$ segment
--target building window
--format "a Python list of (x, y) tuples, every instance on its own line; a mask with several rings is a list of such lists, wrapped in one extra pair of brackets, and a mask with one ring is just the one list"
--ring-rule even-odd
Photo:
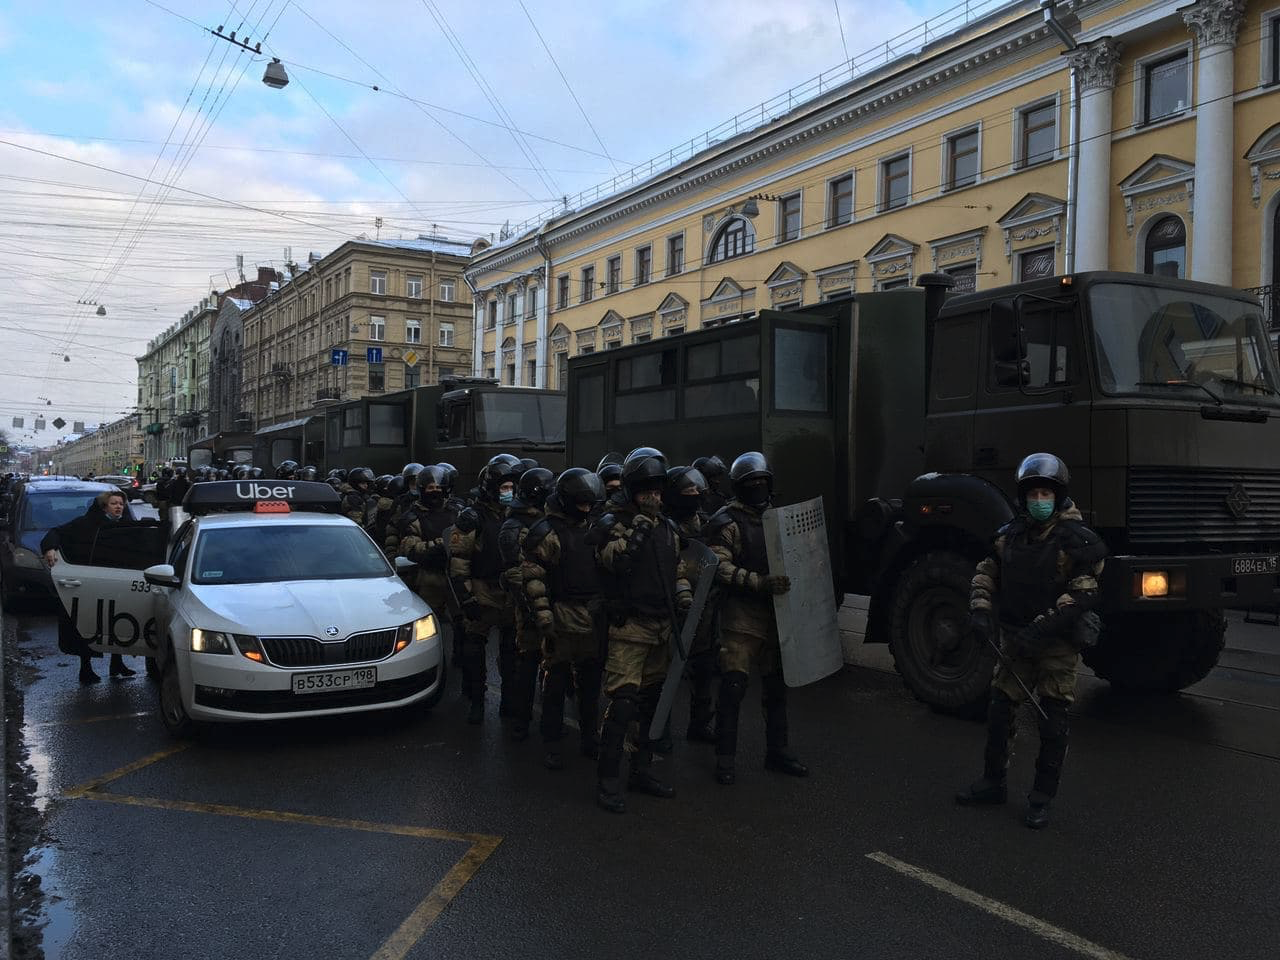
[(594, 266), (581, 268), (581, 289), (580, 302), (587, 302), (593, 300), (595, 280)]
[(455, 281), (451, 278), (441, 280), (439, 287), (439, 300), (443, 302), (453, 302), (455, 295)]
[(370, 315), (369, 320), (369, 339), (375, 341), (381, 341), (385, 339), (385, 318), (381, 316)]
[(370, 270), (370, 294), (385, 295), (387, 291), (387, 275), (386, 271), (382, 271)]
[(384, 392), (385, 388), (385, 372), (383, 364), (369, 364), (369, 392), (374, 393)]
[(1269, 18), (1269, 38), (1266, 48), (1270, 54), (1269, 70), (1264, 82), (1271, 85), (1280, 84), (1280, 14)]
[(853, 196), (854, 178), (852, 173), (830, 181), (828, 185), (828, 211), (827, 224), (828, 228), (839, 226), (851, 222), (853, 213)]
[(556, 368), (557, 372), (555, 389), (563, 390), (567, 388), (567, 376), (568, 352), (560, 352), (556, 354)]
[(1147, 63), (1142, 65), (1142, 120), (1148, 123), (1178, 114), (1186, 110), (1189, 102), (1189, 68), (1187, 51), (1183, 50), (1177, 54)]
[(686, 329), (682, 326), (674, 326), (666, 329), (664, 332), (664, 336), (675, 336), (683, 334)]
[(408, 318), (406, 321), (405, 340), (407, 343), (416, 344), (421, 343), (421, 334), (422, 328), (420, 319), (414, 318)]
[(515, 385), (515, 373), (516, 367), (514, 363), (507, 364), (505, 368), (505, 383), (508, 385)]
[(442, 365), (438, 367), (437, 376), (437, 382), (441, 382), (446, 379), (454, 376), (454, 368), (451, 366)]
[(536, 286), (531, 286), (527, 289), (525, 297), (526, 317), (532, 319), (536, 317), (538, 308), (538, 295), (539, 291)]
[(666, 275), (671, 276), (679, 274), (684, 270), (684, 235), (680, 234), (668, 238), (667, 243)]
[(423, 281), (421, 275), (408, 275), (406, 278), (406, 294), (408, 298), (415, 299), (420, 299), (422, 296)]
[(1049, 246), (1021, 252), (1018, 261), (1018, 281), (1022, 282), (1051, 276), (1055, 273), (1056, 259), (1055, 247)]
[(1019, 166), (1028, 166), (1054, 159), (1058, 145), (1057, 128), (1057, 101), (1050, 101), (1020, 110), (1018, 119), (1019, 135), (1019, 151), (1018, 156)]
[(406, 364), (404, 372), (404, 389), (411, 389), (421, 386), (421, 375), (420, 368), (416, 366), (411, 366)]
[(526, 385), (532, 387), (537, 387), (537, 368), (536, 359), (532, 359), (527, 362), (527, 380)]
[(799, 238), (801, 234), (802, 197), (799, 192), (782, 198), (779, 202), (778, 215), (779, 219), (778, 230), (778, 242), (788, 242)]
[(570, 288), (570, 279), (568, 275), (563, 275), (557, 278), (557, 308), (563, 310), (569, 306)]
[(881, 162), (881, 210), (889, 210), (905, 206), (910, 198), (910, 154), (905, 154)]
[(1143, 268), (1145, 274), (1176, 278), (1186, 278), (1186, 239), (1185, 226), (1180, 218), (1170, 215), (1161, 218), (1153, 224), (1146, 236)]
[(488, 301), (487, 306), (488, 310), (487, 314), (486, 327), (487, 330), (495, 330), (497, 321), (497, 310), (498, 304), (496, 299)]
[(514, 323), (517, 318), (517, 293), (510, 293), (507, 299), (507, 307), (504, 319), (505, 323)]
[(646, 246), (636, 249), (635, 280), (635, 285), (639, 286), (650, 282), (652, 270), (652, 247)]
[(976, 267), (973, 263), (946, 268), (943, 272), (954, 279), (955, 284), (952, 290), (953, 294), (970, 293), (976, 291)]
[(442, 347), (454, 347), (454, 324), (451, 322), (440, 322), (439, 329), (438, 345)]
[(750, 254), (754, 251), (754, 232), (747, 220), (735, 216), (722, 226), (716, 234), (712, 243), (709, 262), (714, 263)]
[(606, 290), (607, 294), (613, 294), (619, 292), (621, 281), (621, 256), (616, 256), (607, 259)]
[(946, 144), (946, 189), (951, 190), (970, 185), (977, 181), (979, 170), (979, 131), (977, 128), (947, 137)]

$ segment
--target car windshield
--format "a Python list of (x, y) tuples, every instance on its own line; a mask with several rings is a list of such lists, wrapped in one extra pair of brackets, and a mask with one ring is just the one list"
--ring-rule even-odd
[(34, 493), (28, 496), (23, 525), (24, 530), (46, 530), (61, 526), (85, 514), (93, 500), (102, 491), (95, 489), (82, 491), (65, 491), (42, 493)]
[(564, 394), (548, 394), (526, 393), (514, 390), (480, 392), (476, 398), (476, 424), (477, 442), (494, 443), (518, 440), (530, 442), (564, 443), (566, 430), (566, 400)]
[(1275, 360), (1259, 308), (1244, 301), (1195, 292), (1135, 284), (1103, 283), (1090, 287), (1089, 298), (1102, 390), (1112, 394), (1185, 395), (1200, 402), (1230, 401), (1280, 406), (1280, 389)]
[(291, 524), (247, 524), (207, 529), (198, 537), (192, 569), (192, 582), (198, 584), (239, 584), (288, 581), (360, 579), (388, 577), (393, 572), (381, 552), (361, 530), (354, 526), (323, 524)]

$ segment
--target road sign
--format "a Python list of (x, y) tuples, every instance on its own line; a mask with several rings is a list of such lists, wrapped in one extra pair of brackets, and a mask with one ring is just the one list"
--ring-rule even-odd
[(61, 430), (66, 425), (66, 421), (60, 417), (53, 419), (52, 423), (55, 429)]
[(73, 432), (78, 433), (85, 433), (85, 425), (83, 421), (74, 421), (73, 424)]
[(348, 365), (349, 357), (349, 351), (335, 348), (331, 352), (331, 364), (335, 366), (343, 366)]
[(46, 426), (46, 422), (44, 418), (35, 418), (35, 424), (34, 429), (37, 431), (43, 431)]
[(404, 362), (409, 366), (415, 366), (417, 363), (419, 358), (415, 351), (409, 350), (404, 357)]
[(4, 454), (9, 452), (8, 446), (0, 443), (0, 454)]
[(24, 425), (24, 417), (13, 417), (12, 422), (13, 428), (18, 429), (22, 429)]
[(383, 361), (383, 352), (381, 347), (368, 347), (366, 351), (366, 359), (368, 364), (381, 364)]

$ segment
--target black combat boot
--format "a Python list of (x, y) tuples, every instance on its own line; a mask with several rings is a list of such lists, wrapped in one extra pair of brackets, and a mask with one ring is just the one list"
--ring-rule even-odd
[(625, 812), (625, 799), (622, 793), (620, 778), (621, 763), (624, 750), (627, 728), (637, 712), (637, 704), (632, 695), (613, 697), (607, 708), (601, 728), (601, 741), (597, 766), (597, 804), (609, 812), (620, 813)]
[(509, 735), (513, 740), (520, 741), (527, 739), (532, 721), (532, 708), (540, 657), (535, 653), (523, 651), (518, 654), (515, 665), (515, 672), (512, 682), (514, 690), (514, 698), (511, 704), (511, 723), (509, 727)]
[(716, 737), (712, 722), (713, 717), (711, 688), (714, 670), (714, 659), (711, 650), (692, 655), (689, 662), (690, 686), (690, 718), (685, 738), (690, 742), (716, 743)]
[(517, 654), (514, 630), (504, 627), (499, 630), (498, 665), (500, 685), (499, 710), (499, 717), (505, 719), (517, 717), (519, 694), (516, 690), (517, 684)]
[(544, 765), (550, 770), (561, 770), (564, 765), (561, 743), (564, 727), (563, 718), (566, 690), (569, 680), (569, 669), (567, 664), (559, 663), (550, 666), (544, 673), (542, 683), (542, 710), (540, 724), (541, 735), (544, 743)]
[(83, 655), (81, 659), (79, 674), (79, 680), (80, 684), (85, 685), (95, 684), (100, 682), (100, 678), (93, 669), (91, 665), (91, 658), (87, 655)]
[(993, 692), (988, 709), (987, 738), (984, 751), (984, 777), (955, 795), (956, 803), (963, 806), (994, 805), (1004, 804), (1007, 800), (1007, 771), (1010, 749), (1015, 730), (1015, 708), (1012, 702), (1000, 692)]
[(747, 675), (739, 671), (730, 671), (721, 676), (715, 716), (716, 753), (716, 781), (723, 785), (732, 785), (736, 779), (734, 759), (736, 755), (740, 709), (747, 685)]
[(609, 812), (618, 814), (625, 813), (626, 807), (626, 801), (621, 789), (619, 778), (598, 780), (596, 801), (598, 806)]
[(589, 660), (577, 664), (573, 674), (574, 682), (569, 689), (576, 692), (580, 735), (580, 754), (585, 757), (595, 759), (599, 749), (598, 731), (599, 725), (599, 707), (601, 672), (599, 661)]
[(1041, 699), (1041, 705), (1047, 717), (1040, 720), (1040, 748), (1036, 762), (1036, 774), (1032, 790), (1028, 796), (1029, 805), (1025, 820), (1026, 825), (1033, 829), (1042, 829), (1048, 825), (1050, 802), (1056, 795), (1061, 775), (1061, 771), (1068, 750), (1069, 730), (1069, 704), (1063, 700), (1045, 697)]
[(627, 787), (629, 791), (669, 800), (675, 796), (675, 789), (657, 778), (652, 771), (652, 751), (646, 747), (640, 747), (632, 755)]
[(781, 672), (762, 678), (767, 750), (764, 768), (796, 777), (807, 777), (810, 771), (789, 748), (789, 731), (786, 707), (786, 688)]
[(110, 659), (109, 674), (112, 677), (131, 677), (136, 675), (137, 672), (125, 665), (121, 655), (117, 654), (113, 654)]

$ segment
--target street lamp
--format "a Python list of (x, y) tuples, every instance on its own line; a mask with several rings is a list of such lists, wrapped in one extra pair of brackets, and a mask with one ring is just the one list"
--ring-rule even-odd
[(759, 215), (760, 211), (757, 201), (761, 200), (775, 202), (780, 201), (782, 198), (778, 196), (762, 193), (758, 193), (748, 197), (740, 212), (743, 216), (753, 219)]
[(271, 62), (267, 65), (262, 79), (264, 84), (275, 89), (280, 89), (286, 86), (289, 82), (288, 76), (279, 58), (272, 58)]

